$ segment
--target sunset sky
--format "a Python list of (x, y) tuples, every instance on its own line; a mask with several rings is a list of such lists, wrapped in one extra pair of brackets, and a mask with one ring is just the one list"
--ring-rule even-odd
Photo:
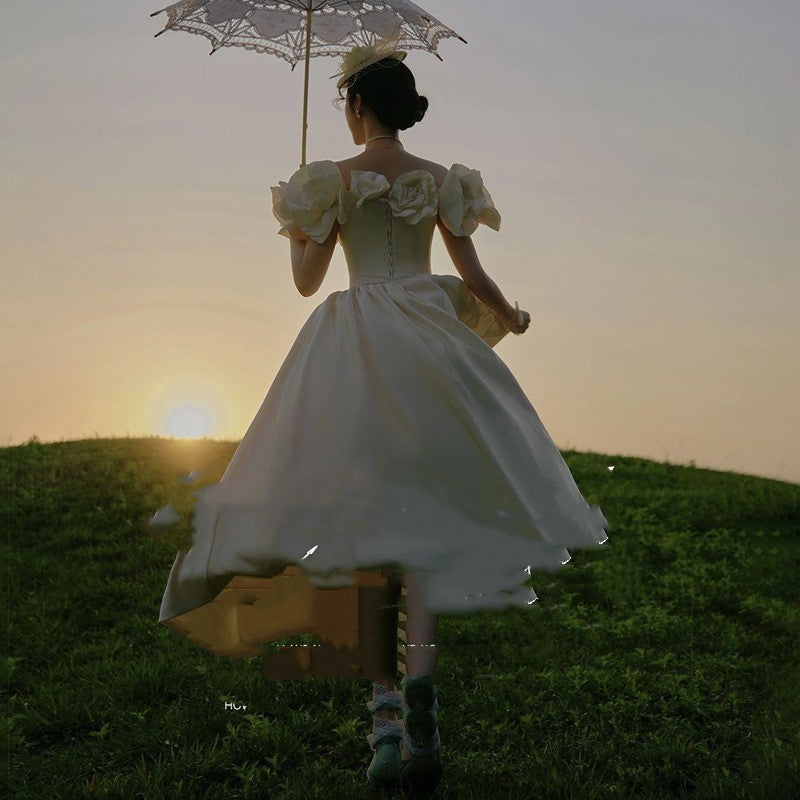
[[(412, 49), (406, 60), (431, 105), (423, 122), (400, 134), (407, 151), (449, 166), (455, 161), (480, 170), (503, 219), (499, 233), (481, 226), (473, 238), (484, 267), (505, 294), (533, 316), (525, 336), (507, 336), (495, 350), (515, 374), (559, 448), (644, 457), (800, 482), (800, 5), (797, 1), (657, 0), (486, 3), (433, 0), (422, 5), (468, 40), (443, 39), (438, 46), (443, 59)], [(302, 325), (316, 306), (349, 284), (340, 247), (319, 292), (304, 299), (292, 282), (288, 244), (271, 212), (270, 186), (288, 178), (300, 162), (303, 63), (293, 71), (281, 58), (229, 47), (213, 53), (207, 38), (163, 29), (167, 15), (148, 16), (166, 1), (31, 3), (6, 2), (6, 219), (6, 310), (2, 354), (6, 384), (2, 445), (103, 436), (192, 434), (234, 440), (242, 438)], [(342, 112), (332, 106), (339, 60), (322, 56), (311, 61), (308, 160), (356, 155)], [(432, 272), (457, 274), (437, 233)]]

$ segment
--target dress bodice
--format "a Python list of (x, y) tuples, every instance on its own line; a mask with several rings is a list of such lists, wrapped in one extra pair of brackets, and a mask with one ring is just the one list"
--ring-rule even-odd
[(339, 238), (347, 264), (351, 286), (375, 280), (391, 279), (431, 272), (430, 256), (433, 234), (436, 224), (435, 213), (425, 217), (415, 224), (407, 223), (403, 217), (396, 217), (389, 202), (382, 198), (372, 199), (359, 205), (353, 195), (349, 194), (346, 199), (347, 207), (347, 221), (339, 225)]
[(339, 223), (338, 239), (342, 245), (352, 286), (373, 282), (393, 280), (431, 272), (431, 244), (438, 216), (455, 236), (469, 236), (481, 222), (499, 231), (500, 217), (478, 171), (455, 163), (449, 169), (441, 185), (437, 186), (431, 172), (419, 169), (402, 173), (391, 183), (383, 174), (365, 170), (352, 170), (348, 189), (335, 162), (329, 160), (313, 161), (297, 170), (288, 181), (272, 187), (273, 213), (282, 224), (279, 233), (290, 238), (307, 236), (320, 244), (327, 239), (335, 223)]

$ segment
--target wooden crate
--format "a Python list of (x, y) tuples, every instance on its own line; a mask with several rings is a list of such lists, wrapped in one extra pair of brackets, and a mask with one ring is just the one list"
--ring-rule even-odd
[[(322, 678), (376, 678), (405, 674), (405, 628), (404, 597), (406, 590), (394, 573), (356, 571), (354, 586), (335, 589), (313, 588), (313, 599), (309, 606), (306, 619), (302, 626), (305, 632), (314, 634), (321, 642), (316, 645), (290, 645), (263, 654), (263, 675), (271, 680)], [(290, 566), (286, 570), (298, 570)]]

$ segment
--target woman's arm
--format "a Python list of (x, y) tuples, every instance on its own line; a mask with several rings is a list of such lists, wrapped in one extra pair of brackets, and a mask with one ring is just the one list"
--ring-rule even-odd
[(457, 270), (472, 293), (495, 313), (499, 317), (510, 325), (516, 317), (516, 308), (510, 305), (496, 284), (483, 269), (470, 236), (455, 236), (446, 226), (439, 217), (437, 223), (447, 250)]
[(290, 252), (293, 276), (296, 287), (304, 298), (313, 295), (319, 288), (326, 274), (331, 261), (337, 240), (339, 225), (338, 220), (333, 226), (326, 240), (321, 244), (307, 237), (303, 239), (290, 238)]

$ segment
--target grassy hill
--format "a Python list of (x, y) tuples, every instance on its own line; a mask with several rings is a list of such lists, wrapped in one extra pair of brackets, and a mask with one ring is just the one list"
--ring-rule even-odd
[[(440, 616), (437, 671), (444, 778), (438, 797), (596, 800), (690, 798), (790, 800), (800, 795), (800, 484), (611, 455), (562, 453), (589, 503), (599, 503), (612, 526), (607, 550), (572, 550), (573, 560), (559, 574), (533, 574), (530, 582), (540, 598), (531, 608)], [(198, 648), (156, 623), (162, 594), (177, 547), (187, 540), (192, 491), (220, 478), (238, 443), (158, 439), (100, 439), (42, 444), (35, 440), (1, 450), (4, 581), (3, 726), (8, 745), (7, 788), (16, 798), (135, 798), (180, 800), (266, 798), (348, 800), (375, 796), (364, 775), (371, 756), (364, 736), (371, 730), (370, 682), (353, 680), (267, 681), (259, 674), (260, 659), (227, 660)], [(182, 512), (183, 521), (169, 530), (148, 527), (149, 516), (169, 501)], [(182, 485), (177, 478), (193, 469), (202, 472), (196, 484)], [(226, 710), (226, 700), (248, 706), (240, 711)]]

